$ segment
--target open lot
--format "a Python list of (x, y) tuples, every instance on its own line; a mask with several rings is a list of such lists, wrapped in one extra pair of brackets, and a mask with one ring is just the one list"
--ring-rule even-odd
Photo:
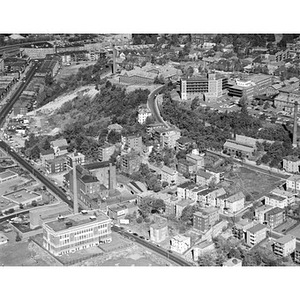
[(284, 181), (272, 176), (267, 175), (263, 173), (253, 171), (244, 167), (238, 167), (234, 172), (232, 171), (225, 175), (226, 181), (222, 183), (226, 191), (232, 194), (242, 190), (245, 195), (250, 194), (254, 200), (256, 200), (263, 196), (282, 183)]

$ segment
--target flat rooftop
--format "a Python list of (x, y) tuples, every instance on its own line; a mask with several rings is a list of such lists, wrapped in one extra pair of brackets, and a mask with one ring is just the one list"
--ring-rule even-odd
[(276, 240), (276, 242), (281, 244), (285, 244), (293, 240), (294, 238), (295, 240), (295, 237), (289, 234), (286, 235)]
[(17, 175), (15, 172), (7, 170), (8, 171), (1, 172), (0, 175), (0, 179), (3, 179), (1, 180), (8, 178), (12, 176)]
[[(91, 211), (86, 214), (79, 213), (66, 216), (64, 220), (57, 220), (44, 223), (54, 231), (57, 232), (69, 229), (70, 228), (74, 228), (89, 224), (101, 222), (105, 221), (109, 221), (110, 219), (108, 216), (103, 213), (98, 212), (95, 219), (91, 219), (90, 217), (94, 216), (94, 213), (95, 212)], [(66, 223), (71, 221), (72, 225), (67, 227)]]
[(37, 197), (41, 195), (35, 192), (29, 192), (25, 189), (22, 189), (20, 190), (3, 195), (3, 197), (4, 197), (11, 201), (15, 203), (22, 203), (23, 201), (27, 201), (31, 199), (35, 199)]

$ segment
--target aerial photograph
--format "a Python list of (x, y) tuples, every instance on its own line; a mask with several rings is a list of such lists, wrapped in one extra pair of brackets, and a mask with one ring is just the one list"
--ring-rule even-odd
[(0, 267), (91, 266), (196, 267), (300, 266), (300, 34), (286, 34), (158, 33), (65, 34), (0, 33)]

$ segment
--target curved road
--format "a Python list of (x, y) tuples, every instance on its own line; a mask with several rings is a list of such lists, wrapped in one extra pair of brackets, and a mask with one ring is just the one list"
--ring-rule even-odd
[(149, 94), (147, 103), (148, 107), (151, 111), (152, 115), (153, 115), (157, 122), (161, 123), (167, 127), (168, 128), (169, 126), (163, 119), (160, 114), (157, 103), (156, 98), (156, 97), (162, 89), (163, 89), (164, 85), (159, 87), (154, 90)]

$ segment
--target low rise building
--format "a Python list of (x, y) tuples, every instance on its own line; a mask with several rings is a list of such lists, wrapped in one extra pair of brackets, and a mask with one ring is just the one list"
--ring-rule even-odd
[(73, 161), (77, 162), (76, 163), (76, 165), (83, 165), (85, 162), (85, 155), (76, 151), (77, 152), (69, 153), (70, 154), (66, 155), (66, 158), (67, 166), (72, 167), (73, 167)]
[(143, 151), (143, 147), (142, 136), (136, 135), (130, 135), (126, 136), (122, 136), (121, 140), (122, 144), (122, 150), (124, 150), (126, 152), (134, 151), (135, 152), (140, 153)]
[(148, 105), (141, 105), (138, 110), (138, 121), (140, 124), (144, 124), (145, 123), (147, 118), (150, 117), (151, 117), (152, 113), (151, 115), (151, 110), (146, 106)]
[(191, 139), (187, 137), (179, 137), (181, 138), (177, 139), (176, 144), (176, 150), (181, 151), (186, 151), (188, 148), (193, 146), (195, 142)]
[(176, 252), (180, 254), (182, 254), (188, 250), (191, 246), (191, 238), (179, 234), (175, 236), (170, 240), (170, 250)]
[(169, 129), (163, 128), (156, 128), (154, 132), (154, 138), (155, 138), (159, 141), (162, 148), (170, 148), (174, 149), (176, 146), (176, 141), (180, 138), (181, 134), (180, 130), (176, 128), (167, 128)]
[(207, 188), (209, 189), (204, 189), (198, 193), (198, 203), (202, 206), (211, 206), (215, 207), (218, 206), (218, 198), (222, 196), (227, 194), (224, 188), (223, 187), (221, 188), (213, 189)]
[(191, 174), (195, 174), (197, 171), (197, 165), (185, 159), (181, 159), (178, 161), (177, 168), (177, 169), (179, 173), (184, 175), (186, 174), (190, 175)]
[(246, 233), (247, 229), (251, 228), (255, 225), (254, 221), (251, 221), (247, 219), (241, 219), (233, 225), (232, 230), (233, 236), (241, 240), (245, 240), (246, 236)]
[(176, 184), (177, 184), (178, 176), (178, 175), (177, 171), (170, 168), (164, 165), (161, 169), (161, 179), (162, 183), (164, 181), (171, 185)]
[(286, 216), (285, 210), (281, 208), (277, 207), (273, 207), (273, 208), (265, 213), (265, 221), (268, 226), (272, 229), (273, 229), (285, 222)]
[(104, 161), (109, 161), (111, 157), (114, 153), (116, 149), (115, 145), (111, 144), (106, 142), (105, 144), (99, 147), (99, 159), (101, 162)]
[(240, 157), (244, 157), (249, 158), (253, 157), (254, 154), (256, 150), (256, 148), (252, 146), (248, 145), (244, 145), (236, 141), (232, 140), (226, 140), (226, 141), (223, 147), (225, 153), (231, 156)]
[(226, 195), (218, 197), (217, 200), (217, 206), (218, 206), (224, 211), (222, 212), (234, 214), (237, 212), (238, 212), (244, 208), (245, 198), (245, 194), (244, 196), (243, 192), (238, 192), (230, 196), (226, 196)]
[(295, 173), (299, 173), (300, 171), (300, 159), (297, 157), (293, 156), (290, 156), (283, 158), (283, 168), (286, 172)]
[(18, 178), (18, 174), (12, 171), (8, 170), (7, 171), (1, 172), (0, 175), (0, 184), (7, 181)]
[(214, 175), (206, 171), (200, 169), (200, 170), (197, 171), (196, 176), (196, 183), (200, 185), (209, 185), (211, 182), (216, 180)]
[(67, 148), (68, 148), (68, 144), (66, 140), (67, 139), (57, 139), (59, 140), (55, 140), (50, 143), (53, 150), (55, 156), (60, 156), (68, 153)]
[(60, 156), (55, 158), (51, 160), (46, 160), (45, 163), (46, 172), (49, 174), (61, 173), (62, 172), (66, 171), (67, 167), (67, 160), (66, 156)]
[(296, 238), (291, 235), (286, 235), (282, 237), (278, 239), (277, 239), (274, 245), (274, 253), (282, 257), (286, 257), (296, 251)]
[(43, 165), (45, 165), (46, 160), (50, 160), (54, 159), (55, 155), (54, 157), (54, 153), (53, 149), (48, 149), (50, 150), (42, 150), (40, 153), (40, 158)]
[(293, 175), (286, 179), (286, 183), (287, 191), (294, 192), (292, 193), (299, 194), (300, 192), (300, 175)]
[(246, 230), (246, 243), (250, 246), (254, 246), (266, 238), (267, 234), (267, 227), (261, 224), (257, 224), (252, 227)]
[(156, 243), (160, 243), (164, 241), (168, 236), (168, 225), (166, 221), (162, 221), (150, 225), (150, 240)]
[(131, 152), (129, 153), (121, 156), (121, 161), (120, 167), (121, 171), (127, 174), (133, 174), (134, 172), (138, 172), (141, 164), (141, 158), (139, 154), (135, 152)]
[(267, 194), (264, 198), (265, 204), (274, 207), (284, 208), (291, 204), (295, 202), (295, 198), (293, 197), (289, 197), (281, 194), (281, 195), (272, 191), (271, 193)]
[(202, 232), (205, 232), (210, 229), (213, 225), (219, 221), (219, 208), (210, 207), (208, 208), (201, 208), (200, 211), (194, 213), (193, 218), (193, 228)]
[(91, 212), (83, 211), (81, 213), (75, 214), (60, 218), (56, 220), (44, 223), (43, 226), (43, 244), (44, 248), (54, 255), (57, 256), (65, 254), (98, 245), (102, 243), (109, 243), (112, 241), (111, 232), (111, 219), (102, 212), (90, 211)]
[(204, 154), (198, 154), (200, 155), (191, 153), (186, 155), (186, 160), (192, 163), (196, 164), (197, 171), (198, 170), (204, 168)]
[(184, 209), (186, 207), (193, 204), (192, 200), (188, 200), (188, 199), (186, 200), (178, 200), (180, 201), (176, 202), (175, 207), (176, 218), (179, 219), (181, 217), (182, 213), (182, 212)]
[(209, 252), (211, 252), (215, 250), (215, 246), (214, 242), (210, 241), (204, 241), (199, 244), (193, 246), (191, 250), (192, 259), (195, 261), (198, 261), (199, 257), (200, 257), (205, 254)]

